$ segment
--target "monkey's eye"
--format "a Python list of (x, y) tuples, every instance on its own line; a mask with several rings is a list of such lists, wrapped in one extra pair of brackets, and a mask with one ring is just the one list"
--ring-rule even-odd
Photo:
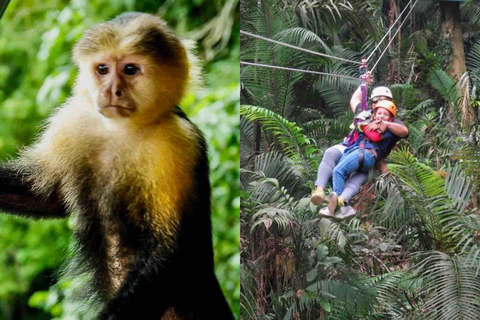
[(104, 64), (102, 64), (97, 66), (97, 70), (98, 74), (103, 75), (104, 75), (108, 74), (109, 70), (108, 66)]
[(131, 64), (127, 64), (124, 68), (123, 71), (125, 75), (127, 75), (132, 76), (138, 73), (140, 69), (135, 65)]

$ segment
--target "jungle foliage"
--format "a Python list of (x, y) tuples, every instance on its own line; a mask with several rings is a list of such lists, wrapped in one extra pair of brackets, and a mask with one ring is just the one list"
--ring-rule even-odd
[[(0, 24), (0, 157), (5, 160), (16, 155), (20, 146), (32, 143), (41, 128), (42, 121), (69, 96), (76, 72), (71, 59), (71, 49), (85, 30), (94, 24), (110, 19), (125, 11), (136, 11), (160, 14), (175, 31), (198, 42), (197, 50), (205, 69), (205, 88), (186, 97), (181, 106), (192, 120), (203, 130), (207, 138), (210, 152), (213, 212), (212, 216), (217, 276), (234, 312), (238, 317), (240, 296), (239, 271), (240, 267), (239, 248), (239, 142), (239, 52), (240, 44), (238, 32), (240, 26), (238, 0), (155, 1), (115, 0), (47, 0), (11, 0)], [(69, 254), (72, 229), (71, 221), (46, 220), (34, 221), (1, 214), (0, 222), (0, 319), (87, 319), (69, 298), (74, 285), (66, 280), (56, 285), (60, 268)], [(193, 260), (191, 272), (196, 273)]]
[[(374, 70), (375, 85), (390, 85), (399, 110), (398, 117), (406, 123), (410, 132), (408, 138), (399, 142), (388, 158), (389, 174), (375, 173), (352, 202), (358, 213), (352, 220), (338, 222), (318, 218), (318, 208), (310, 203), (310, 195), (324, 150), (342, 140), (348, 132), (352, 117), (348, 101), (360, 82), (330, 75), (317, 75), (242, 65), (241, 70), (241, 266), (241, 319), (442, 319), (480, 319), (480, 161), (478, 109), (480, 104), (480, 5), (474, 1), (456, 2), (460, 9), (460, 18), (453, 23), (462, 30), (466, 72), (458, 78), (452, 72), (452, 42), (445, 38), (441, 1), (377, 0), (373, 1), (319, 0), (244, 0), (241, 4), (241, 30), (332, 56), (357, 61), (372, 54), (369, 68), (386, 52)], [(358, 65), (306, 53), (241, 34), (241, 61), (316, 71), (358, 78)], [(415, 6), (389, 47), (389, 36), (375, 52), (374, 49), (403, 9), (409, 12)]]

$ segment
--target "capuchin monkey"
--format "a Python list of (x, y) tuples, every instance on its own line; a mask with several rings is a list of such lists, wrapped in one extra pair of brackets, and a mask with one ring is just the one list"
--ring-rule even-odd
[(214, 273), (214, 255), (212, 246), (209, 172), (206, 143), (200, 131), (177, 106), (198, 69), (188, 45), (171, 32), (162, 20), (152, 15), (139, 13), (127, 13), (88, 30), (74, 48), (73, 58), (79, 70), (72, 96), (50, 117), (42, 134), (34, 145), (21, 151), (19, 159), (3, 165), (0, 169), (0, 210), (32, 218), (63, 218), (73, 215), (78, 252), (68, 268), (70, 276), (89, 276), (91, 285), (81, 288), (93, 290), (89, 299), (98, 298), (104, 305), (96, 319), (234, 319)]

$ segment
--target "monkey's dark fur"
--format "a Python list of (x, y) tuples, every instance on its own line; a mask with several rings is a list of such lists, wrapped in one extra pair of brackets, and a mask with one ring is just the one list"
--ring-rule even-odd
[(202, 134), (176, 105), (183, 95), (194, 62), (189, 61), (187, 49), (179, 38), (169, 31), (161, 20), (151, 15), (130, 13), (118, 17), (112, 21), (92, 28), (76, 46), (74, 57), (80, 70), (73, 96), (52, 116), (37, 143), (23, 151), (19, 159), (0, 167), (0, 209), (6, 212), (34, 218), (64, 218), (73, 213), (78, 251), (70, 270), (74, 276), (89, 272), (94, 293), (105, 304), (97, 319), (234, 319), (215, 276), (210, 219), (210, 190), (207, 147)]

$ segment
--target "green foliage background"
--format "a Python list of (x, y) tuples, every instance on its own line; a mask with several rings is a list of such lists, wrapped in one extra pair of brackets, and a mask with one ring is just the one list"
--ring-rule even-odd
[[(242, 0), (240, 8), (243, 31), (334, 57), (360, 62), (362, 57), (368, 57), (367, 71), (373, 71), (373, 86), (389, 85), (398, 109), (397, 117), (407, 125), (410, 135), (399, 142), (388, 158), (389, 173), (381, 175), (373, 172), (369, 180), (349, 203), (357, 212), (355, 216), (342, 220), (321, 218), (317, 213), (328, 201), (317, 207), (309, 201), (319, 165), (327, 148), (340, 142), (348, 134), (352, 118), (349, 101), (358, 84), (358, 65), (330, 58), (317, 56), (252, 37), (246, 33), (241, 33), (241, 61), (321, 72), (332, 75), (315, 75), (242, 64), (241, 69), (241, 172), (241, 320), (353, 320), (423, 320), (480, 319), (480, 118), (480, 5), (478, 1), (338, 0)], [(461, 31), (456, 37), (448, 27)], [(451, 68), (453, 62), (466, 70)], [(392, 44), (388, 44), (390, 25)], [(452, 20), (446, 18), (456, 13)]]
[[(44, 120), (53, 108), (61, 104), (69, 95), (76, 73), (70, 57), (72, 47), (86, 29), (94, 24), (108, 20), (125, 11), (137, 11), (161, 14), (174, 30), (186, 37), (197, 39), (199, 43), (198, 54), (204, 61), (206, 84), (205, 88), (185, 98), (181, 106), (195, 123), (205, 132), (210, 147), (211, 175), (214, 208), (212, 213), (217, 276), (234, 312), (238, 317), (240, 292), (239, 273), (239, 136), (239, 34), (238, 0), (153, 1), (117, 0), (53, 0), (49, 1), (29, 0), (24, 1), (12, 0), (0, 23), (0, 159), (15, 157), (20, 147), (32, 143)], [(68, 295), (70, 284), (65, 282), (55, 287), (57, 280), (56, 273), (67, 255), (72, 231), (69, 221), (50, 220), (34, 221), (1, 214), (0, 219), (0, 319), (74, 319), (79, 318), (71, 311), (72, 307), (64, 297)]]

